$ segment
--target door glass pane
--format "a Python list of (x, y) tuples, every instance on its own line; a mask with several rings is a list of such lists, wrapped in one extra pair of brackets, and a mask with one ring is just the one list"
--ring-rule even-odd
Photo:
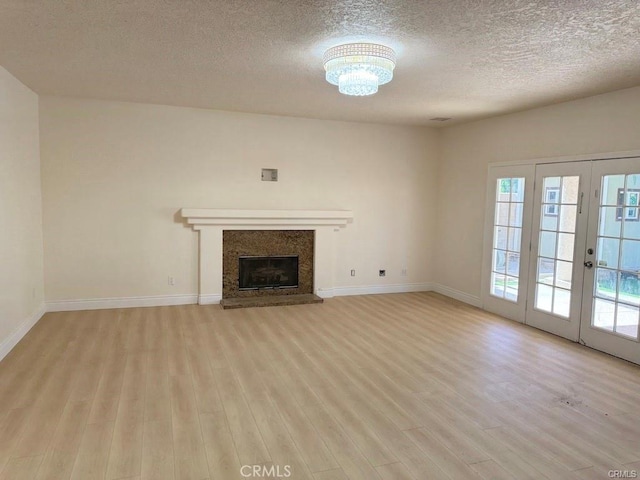
[(640, 305), (640, 273), (620, 272), (618, 299), (626, 304), (635, 306)]
[(619, 303), (616, 321), (615, 332), (621, 335), (632, 338), (637, 338), (638, 332), (639, 308), (621, 304)]
[(509, 226), (509, 215), (510, 203), (497, 202), (496, 205), (496, 214), (495, 225), (500, 225)]
[[(551, 231), (558, 231), (558, 224), (560, 216), (556, 214), (544, 214), (541, 218), (540, 228), (544, 230)], [(547, 205), (544, 211), (549, 211), (549, 205)], [(554, 208), (558, 208), (556, 205)]]
[(554, 258), (556, 251), (556, 246), (557, 232), (541, 231), (540, 234), (540, 238), (539, 255), (550, 258)]
[(627, 188), (640, 188), (640, 174), (631, 174), (626, 176)]
[(525, 183), (523, 178), (511, 178), (511, 201), (513, 202), (524, 203), (524, 189)]
[(520, 244), (522, 237), (522, 228), (509, 228), (509, 237), (507, 259), (507, 267), (509, 275), (517, 279), (520, 275)]
[(522, 227), (523, 203), (512, 203), (510, 209), (510, 216), (509, 225), (516, 227)]
[[(640, 240), (640, 222), (636, 219), (631, 219), (628, 214), (623, 221), (623, 225), (625, 234), (624, 233), (625, 238), (629, 239), (633, 239)], [(627, 209), (626, 211), (629, 215), (631, 213), (631, 209)], [(634, 214), (637, 219), (637, 216), (634, 212)]]
[(594, 313), (592, 322), (593, 326), (607, 330), (613, 331), (614, 327), (615, 307), (616, 307), (615, 302), (607, 301), (596, 297), (594, 304)]
[(551, 259), (545, 258), (538, 258), (537, 282), (539, 283), (553, 285), (555, 276), (555, 261)]
[(493, 265), (492, 270), (497, 273), (506, 274), (506, 258), (507, 258), (506, 254), (506, 250), (502, 250), (494, 249), (493, 254)]
[(495, 214), (493, 232), (492, 267), (490, 294), (510, 301), (517, 302), (519, 289), (519, 274), (524, 198), (525, 178), (498, 178), (496, 185)]
[[(544, 184), (545, 190), (549, 188), (560, 188), (562, 177), (547, 177), (545, 178), (544, 179)], [(558, 196), (554, 202), (551, 203), (558, 203), (560, 197)]]
[(561, 287), (565, 288), (570, 290), (572, 285), (572, 275), (573, 263), (565, 261), (556, 261), (556, 270), (555, 285)]
[(620, 240), (616, 238), (599, 237), (598, 241), (597, 252), (597, 265), (601, 267), (618, 268), (619, 252)]
[(579, 186), (579, 177), (575, 176), (568, 177), (562, 177), (562, 192), (561, 203), (566, 204), (577, 204), (578, 200)]
[(640, 271), (640, 241), (623, 239), (622, 242), (622, 250), (620, 260), (620, 268), (624, 270), (637, 272)]
[(569, 317), (570, 309), (571, 291), (558, 288), (554, 292), (554, 305), (553, 312), (557, 314), (565, 317)]
[(612, 300), (616, 298), (616, 293), (618, 290), (618, 276), (616, 270), (601, 268), (597, 268), (595, 273), (596, 279), (596, 294), (599, 298)]
[(539, 284), (536, 286), (536, 290), (535, 309), (542, 310), (548, 312), (552, 312), (553, 291), (553, 287), (545, 285)]
[(506, 276), (505, 281), (505, 299), (515, 302), (517, 301), (517, 297), (519, 278), (511, 276)]
[(640, 173), (631, 175), (606, 175), (602, 176), (599, 211), (598, 232), (596, 255), (596, 280), (594, 288), (594, 303), (592, 321), (592, 326), (606, 330), (628, 338), (638, 339), (639, 307), (640, 303), (640, 223), (637, 215), (640, 198)]
[(561, 205), (560, 209), (559, 224), (559, 230), (563, 232), (573, 232), (576, 224), (577, 212), (577, 205)]
[(507, 246), (508, 236), (508, 227), (496, 226), (494, 230), (494, 248), (502, 250), (506, 250)]
[(557, 258), (568, 261), (572, 261), (574, 254), (574, 246), (575, 240), (573, 234), (565, 233), (560, 233), (558, 236), (558, 241)]
[(600, 202), (601, 206), (610, 205), (616, 206), (618, 203), (618, 190), (624, 188), (625, 179), (625, 175), (604, 175), (602, 183), (602, 189), (600, 197)]
[(577, 205), (579, 198), (579, 176), (557, 176), (544, 178), (541, 202), (540, 233), (538, 249), (535, 308), (567, 319), (570, 315), (572, 276), (575, 241), (575, 234), (577, 215)]
[(519, 252), (521, 244), (522, 228), (509, 228), (509, 245), (508, 249), (512, 252)]
[(505, 275), (495, 272), (491, 272), (491, 294), (497, 296), (504, 298), (505, 279)]
[(622, 222), (620, 221), (621, 217), (621, 209), (617, 207), (600, 207), (599, 212), (600, 216), (599, 221), (599, 235), (604, 236), (619, 238), (621, 234), (621, 230)]

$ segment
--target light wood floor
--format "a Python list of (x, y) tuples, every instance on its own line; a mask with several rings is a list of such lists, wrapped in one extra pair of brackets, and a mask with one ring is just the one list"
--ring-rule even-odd
[(222, 311), (218, 306), (165, 307), (47, 314), (0, 365), (0, 479), (124, 479), (241, 480), (240, 466), (258, 464), (279, 466), (281, 476), (290, 465), (291, 479), (332, 480), (479, 479), (606, 479), (609, 469), (640, 470), (640, 367), (430, 293), (335, 298), (323, 304)]

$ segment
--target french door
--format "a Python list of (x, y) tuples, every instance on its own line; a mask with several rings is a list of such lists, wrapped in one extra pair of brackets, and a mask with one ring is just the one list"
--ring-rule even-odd
[(490, 168), (484, 269), (483, 307), (491, 311), (640, 364), (639, 324), (640, 309), (640, 158), (627, 159), (556, 163)]
[(639, 322), (640, 314), (640, 158), (593, 162), (588, 234), (585, 261), (585, 270), (580, 338), (586, 345), (640, 364)]
[(517, 321), (523, 321), (526, 299), (526, 280), (523, 285), (522, 279), (526, 279), (529, 265), (528, 244), (531, 233), (531, 219), (532, 209), (530, 203), (524, 200), (533, 197), (533, 185), (534, 166), (526, 165), (512, 167), (494, 168), (489, 171), (488, 190), (493, 193), (488, 196), (486, 209), (490, 214), (485, 229), (485, 239), (491, 239), (490, 248), (484, 248), (483, 268), (490, 283), (486, 287), (487, 294), (483, 296), (483, 307), (488, 310)]
[(529, 272), (525, 323), (575, 341), (579, 340), (584, 269), (583, 260), (588, 222), (588, 202), (584, 201), (590, 185), (591, 162), (572, 162), (568, 163), (542, 164), (536, 167), (533, 225), (529, 258), (530, 267)]

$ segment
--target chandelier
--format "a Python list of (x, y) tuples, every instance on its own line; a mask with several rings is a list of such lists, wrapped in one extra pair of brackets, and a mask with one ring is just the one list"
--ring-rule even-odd
[(332, 47), (324, 53), (323, 61), (326, 74), (326, 80), (330, 83), (339, 87), (339, 92), (346, 95), (363, 96), (375, 94), (378, 90), (378, 86), (390, 82), (393, 77), (393, 73), (396, 58), (394, 50), (381, 44), (363, 43), (351, 43)]

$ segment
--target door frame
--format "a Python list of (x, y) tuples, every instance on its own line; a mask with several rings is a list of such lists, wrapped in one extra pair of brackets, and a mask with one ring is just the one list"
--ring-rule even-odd
[(530, 159), (503, 161), (490, 162), (487, 168), (496, 167), (503, 167), (523, 165), (534, 165), (550, 163), (561, 163), (578, 161), (594, 161), (607, 160), (630, 159), (640, 157), (640, 150), (629, 150), (631, 151), (608, 152), (589, 154), (583, 154), (563, 156), (537, 157)]

